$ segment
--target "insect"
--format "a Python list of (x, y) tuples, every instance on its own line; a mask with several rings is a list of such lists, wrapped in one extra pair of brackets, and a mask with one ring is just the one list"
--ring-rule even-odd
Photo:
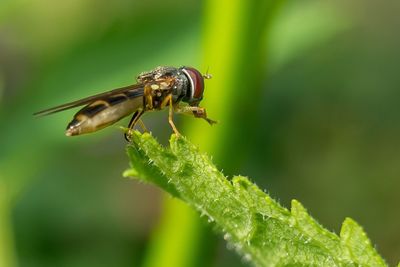
[(140, 123), (146, 132), (145, 126), (141, 120), (141, 116), (148, 111), (161, 110), (168, 106), (169, 110), (168, 121), (176, 135), (180, 135), (173, 121), (173, 112), (187, 114), (206, 120), (210, 125), (217, 122), (208, 118), (205, 109), (198, 105), (203, 98), (204, 86), (204, 79), (209, 79), (212, 77), (208, 74), (202, 75), (197, 69), (190, 67), (181, 67), (177, 68), (173, 67), (160, 66), (150, 71), (141, 73), (137, 78), (137, 83), (135, 84), (102, 93), (34, 113), (34, 115), (47, 115), (84, 105), (86, 105), (76, 113), (66, 129), (66, 136), (73, 136), (94, 132), (113, 124), (123, 118), (133, 113), (127, 129), (125, 133), (125, 140), (130, 141), (133, 129), (136, 124)]

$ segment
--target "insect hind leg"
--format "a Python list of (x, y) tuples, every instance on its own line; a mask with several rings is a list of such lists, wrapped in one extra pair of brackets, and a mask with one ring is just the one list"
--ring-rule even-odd
[(144, 112), (141, 108), (140, 110), (137, 110), (133, 115), (128, 125), (128, 128), (124, 135), (126, 141), (130, 142), (134, 126), (136, 125), (139, 120), (141, 127), (145, 130), (143, 131), (147, 131), (146, 127), (145, 127), (143, 122), (140, 119)]

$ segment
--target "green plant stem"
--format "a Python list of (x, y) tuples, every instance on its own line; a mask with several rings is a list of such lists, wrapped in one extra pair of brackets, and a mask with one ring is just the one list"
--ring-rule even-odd
[(149, 182), (159, 185), (172, 195), (181, 199), (204, 215), (222, 231), (226, 240), (247, 260), (251, 261), (257, 266), (387, 266), (384, 261), (375, 250), (361, 227), (349, 217), (344, 222), (339, 236), (326, 230), (313, 219), (298, 201), (294, 200), (290, 211), (282, 207), (245, 177), (237, 176), (230, 181), (215, 167), (207, 156), (199, 152), (197, 148), (185, 139), (172, 136), (169, 150), (163, 147), (149, 134), (142, 134), (135, 132), (134, 141), (128, 148), (128, 153), (131, 160), (132, 169), (125, 172), (125, 176), (138, 176), (142, 181)]
[[(197, 214), (185, 204), (175, 198), (165, 195), (163, 214), (158, 227), (154, 230), (150, 246), (147, 250), (145, 260), (142, 266), (144, 267), (167, 266), (195, 266), (193, 260), (197, 258), (195, 254), (199, 248), (196, 247), (197, 243), (192, 244), (192, 241), (202, 239), (197, 235), (201, 232), (197, 229), (200, 227)], [(171, 242), (171, 237), (174, 240)]]
[[(242, 133), (237, 128), (239, 117), (241, 127), (246, 128), (243, 110), (237, 110), (244, 102), (252, 103), (262, 89), (259, 78), (261, 73), (265, 70), (266, 33), (269, 24), (278, 6), (285, 1), (279, 0), (268, 1), (252, 0), (247, 1), (235, 0), (205, 1), (203, 26), (204, 34), (202, 67), (203, 71), (210, 69), (214, 79), (206, 81), (206, 87), (204, 100), (201, 105), (205, 107), (211, 118), (218, 120), (222, 124), (209, 127), (202, 121), (196, 120), (188, 121), (182, 131), (206, 151), (213, 154), (217, 162), (227, 166), (230, 162), (224, 162), (224, 158), (231, 153), (232, 143), (236, 143), (235, 138), (226, 137), (239, 137)], [(175, 251), (170, 250), (164, 251), (156, 248), (169, 246), (169, 239), (165, 238), (164, 246), (160, 245), (160, 240), (154, 239), (151, 243), (149, 249), (149, 255), (155, 255), (154, 249), (158, 251), (157, 258), (165, 258), (174, 254), (181, 255), (190, 247), (200, 250), (201, 244), (210, 234), (208, 230), (201, 226), (199, 219), (194, 218), (186, 224), (194, 224), (189, 228), (198, 230), (198, 234), (187, 233), (187, 239), (174, 239), (174, 242), (180, 242)], [(163, 215), (164, 218), (188, 217), (190, 212), (177, 202), (172, 203), (168, 202)], [(157, 231), (162, 236), (170, 236), (172, 240), (175, 232), (170, 230), (170, 226), (161, 224)], [(162, 261), (157, 265), (152, 266), (165, 266)], [(190, 265), (172, 265), (176, 267)], [(209, 241), (207, 247), (212, 247)], [(197, 262), (202, 259), (192, 259)], [(203, 253), (198, 251), (197, 256)]]
[(10, 196), (7, 189), (5, 182), (0, 178), (0, 266), (5, 266), (9, 267), (16, 266), (16, 259), (14, 253), (14, 246), (11, 223), (10, 220), (11, 216), (10, 212)]

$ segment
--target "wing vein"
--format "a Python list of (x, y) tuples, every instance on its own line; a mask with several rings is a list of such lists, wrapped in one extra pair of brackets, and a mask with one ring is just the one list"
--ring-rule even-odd
[(143, 96), (143, 84), (137, 84), (115, 89), (113, 90), (101, 93), (81, 99), (50, 108), (40, 111), (34, 113), (33, 115), (38, 116), (43, 116), (66, 110), (72, 108), (80, 106), (87, 104), (93, 103), (94, 101), (103, 99), (104, 100), (113, 95), (129, 92), (128, 97), (133, 98)]

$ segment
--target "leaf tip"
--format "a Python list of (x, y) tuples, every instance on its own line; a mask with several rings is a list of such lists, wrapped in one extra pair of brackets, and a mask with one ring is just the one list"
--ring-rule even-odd
[(358, 243), (362, 242), (363, 245), (367, 246), (371, 246), (371, 242), (368, 237), (362, 226), (361, 226), (354, 220), (352, 218), (346, 217), (342, 225), (341, 232), (340, 230), (340, 235), (341, 239), (347, 242), (354, 242), (356, 239)]
[(137, 172), (138, 171), (132, 168), (129, 169), (125, 170), (122, 175), (124, 175), (122, 176), (126, 178), (135, 177), (139, 175), (139, 173)]
[(246, 190), (251, 186), (253, 185), (248, 179), (247, 177), (241, 176), (234, 176), (232, 179), (232, 183), (233, 185), (241, 187)]
[(311, 216), (308, 214), (307, 210), (298, 200), (294, 199), (291, 202), (291, 207), (290, 211), (294, 218), (298, 219), (303, 218), (303, 219), (312, 220)]
[(302, 212), (302, 211), (306, 212), (306, 210), (302, 204), (297, 200), (296, 199), (292, 199), (291, 204), (291, 211)]
[(128, 143), (132, 145), (141, 141), (144, 141), (154, 139), (154, 138), (151, 133), (152, 132), (144, 132), (142, 133), (136, 130), (132, 132), (131, 137), (130, 135), (131, 141)]
[(345, 218), (340, 233), (341, 242), (343, 246), (347, 248), (352, 256), (362, 260), (362, 262), (374, 263), (377, 266), (387, 266), (385, 262), (378, 253), (373, 247), (370, 240), (362, 227), (357, 222), (350, 218)]

